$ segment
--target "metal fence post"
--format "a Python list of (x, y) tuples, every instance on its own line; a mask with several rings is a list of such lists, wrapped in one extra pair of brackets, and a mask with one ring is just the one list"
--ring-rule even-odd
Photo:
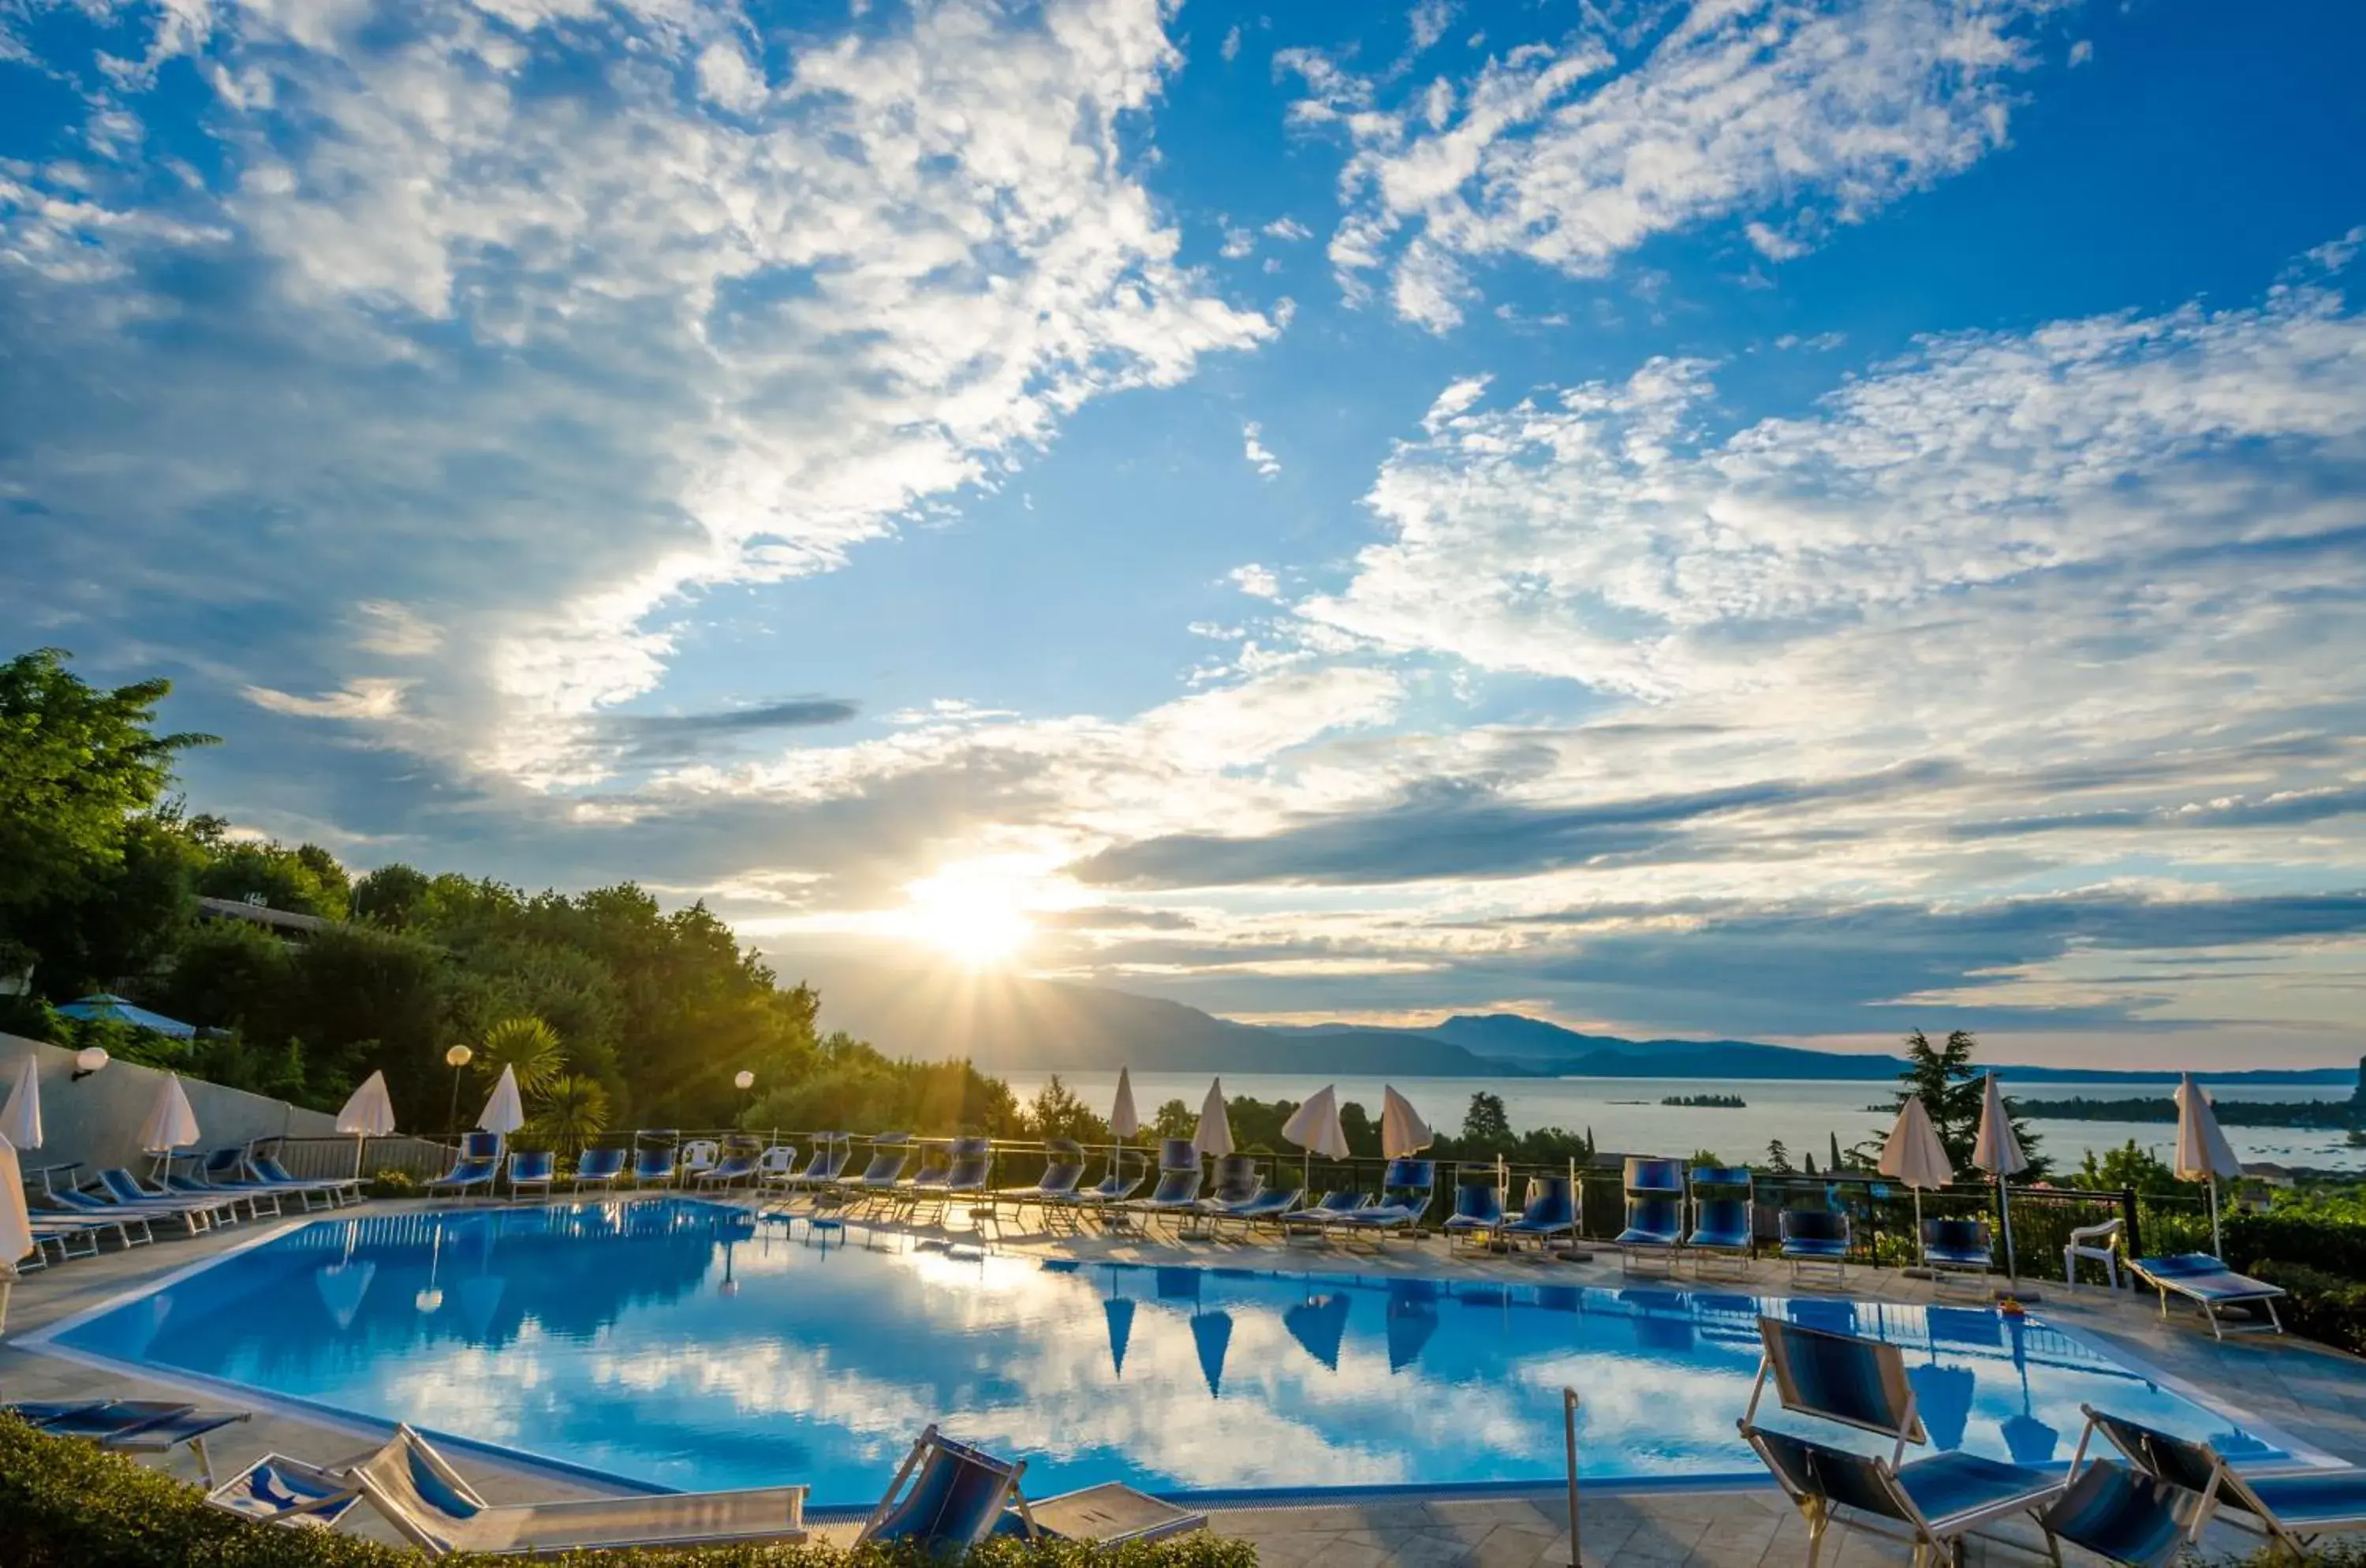
[(1563, 1393), (1565, 1439), (1567, 1458), (1568, 1495), (1568, 1514), (1570, 1532), (1570, 1568), (1581, 1568), (1580, 1536), (1580, 1513), (1577, 1439), (1575, 1427), (1579, 1396), (1575, 1388), (1565, 1386)]
[(2136, 1192), (2131, 1189), (2123, 1189), (2119, 1195), (2122, 1216), (2124, 1222), (2125, 1244), (2128, 1258), (2141, 1258), (2145, 1256), (2141, 1236), (2139, 1208)]

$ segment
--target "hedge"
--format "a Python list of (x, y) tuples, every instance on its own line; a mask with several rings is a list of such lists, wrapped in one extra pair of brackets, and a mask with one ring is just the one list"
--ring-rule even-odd
[(2262, 1214), (2245, 1213), (2226, 1216), (2223, 1229), (2226, 1262), (2240, 1272), (2256, 1272), (2257, 1267), (2269, 1260), (2303, 1264), (2351, 1281), (2366, 1280), (2366, 1224), (2310, 1213), (2274, 1211)]
[[(13, 1416), (0, 1415), (0, 1562), (17, 1568), (417, 1568), (417, 1553), (340, 1531), (268, 1525), (244, 1520), (205, 1505), (200, 1488), (85, 1441), (40, 1433)], [(582, 1568), (944, 1568), (944, 1561), (909, 1544), (847, 1550), (812, 1541), (806, 1543), (573, 1553), (553, 1560)], [(1255, 1548), (1243, 1541), (1199, 1532), (1162, 1542), (1102, 1549), (1081, 1543), (993, 1540), (968, 1552), (967, 1568), (1256, 1568)], [(444, 1562), (477, 1568), (516, 1560), (456, 1555)]]
[(2257, 1277), (2284, 1288), (2288, 1298), (2275, 1304), (2282, 1321), (2289, 1330), (2355, 1354), (2366, 1355), (2366, 1284), (2299, 1263), (2271, 1258), (2256, 1265)]

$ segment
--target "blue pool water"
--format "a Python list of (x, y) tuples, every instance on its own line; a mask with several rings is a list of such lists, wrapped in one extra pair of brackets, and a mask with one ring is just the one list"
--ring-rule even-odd
[(1904, 1344), (1934, 1443), (2002, 1459), (2067, 1461), (2084, 1401), (2256, 1455), (2270, 1451), (2260, 1439), (2043, 1324), (1976, 1310), (1774, 1300), (1693, 1289), (1583, 1290), (1565, 1285), (1287, 1275), (1236, 1269), (1061, 1263), (768, 1221), (693, 1201), (318, 1220), (57, 1335), (73, 1350), (207, 1376), (669, 1487), (809, 1483), (817, 1506), (875, 1501), (914, 1434), (928, 1423), (1028, 1462), (1036, 1495), (1116, 1478), (1166, 1491), (1549, 1480), (1561, 1472), (1560, 1387), (1581, 1390), (1583, 1471), (1601, 1477), (1760, 1474), (1734, 1431), (1758, 1358), (1754, 1319), (1762, 1309)]

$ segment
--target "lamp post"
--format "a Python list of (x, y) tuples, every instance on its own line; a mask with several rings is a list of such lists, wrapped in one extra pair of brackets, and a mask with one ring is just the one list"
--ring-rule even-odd
[(473, 1051), (467, 1044), (455, 1044), (445, 1053), (445, 1061), (455, 1070), (454, 1084), (448, 1122), (453, 1134), (458, 1134), (457, 1112), (462, 1072), (473, 1058)]

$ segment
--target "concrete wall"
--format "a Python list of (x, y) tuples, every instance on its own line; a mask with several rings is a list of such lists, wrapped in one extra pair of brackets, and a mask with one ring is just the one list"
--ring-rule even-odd
[[(145, 1175), (151, 1161), (138, 1147), (138, 1132), (154, 1103), (165, 1072), (117, 1060), (78, 1083), (72, 1080), (74, 1053), (65, 1048), (0, 1033), (0, 1101), (11, 1093), (21, 1061), (28, 1053), (37, 1058), (44, 1132), (42, 1147), (19, 1153), (25, 1170), (79, 1161), (85, 1168), (75, 1175), (85, 1183), (98, 1168), (125, 1165)], [(334, 1116), (190, 1077), (182, 1080), (200, 1129), (198, 1147), (208, 1149), (270, 1136), (334, 1136)]]

